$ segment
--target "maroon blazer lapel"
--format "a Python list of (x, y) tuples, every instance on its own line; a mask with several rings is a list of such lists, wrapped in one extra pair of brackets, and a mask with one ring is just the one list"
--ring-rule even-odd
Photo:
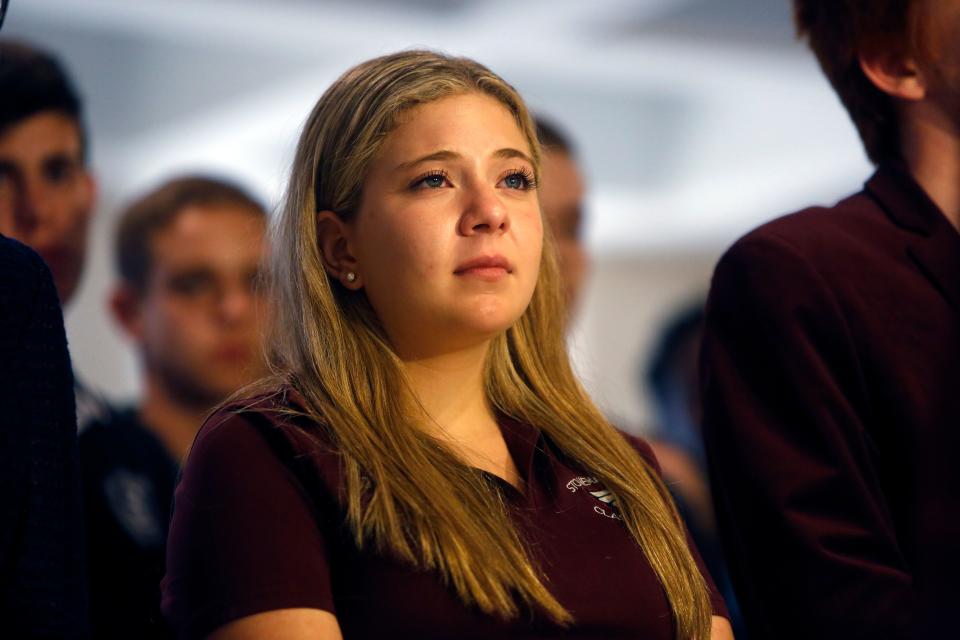
[(960, 312), (960, 235), (950, 227), (950, 231), (957, 237), (951, 237), (945, 233), (939, 233), (926, 238), (915, 240), (908, 247), (908, 253), (927, 277), (956, 310)]
[(895, 223), (909, 233), (906, 245), (907, 254), (925, 276), (956, 310), (960, 312), (960, 235), (934, 203), (903, 167), (894, 165), (885, 165), (880, 168), (866, 184), (866, 189), (877, 201)]

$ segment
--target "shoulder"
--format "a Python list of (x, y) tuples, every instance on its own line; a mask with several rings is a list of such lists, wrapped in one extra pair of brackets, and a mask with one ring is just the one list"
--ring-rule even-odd
[(863, 191), (845, 199), (830, 207), (817, 206), (804, 209), (775, 219), (754, 229), (736, 241), (721, 258), (718, 269), (731, 268), (747, 262), (752, 269), (760, 268), (778, 270), (781, 266), (803, 262), (813, 269), (828, 273), (842, 271), (848, 265), (868, 260), (882, 259), (886, 248), (897, 233), (896, 228), (875, 200)]
[(185, 462), (180, 485), (202, 493), (234, 490), (239, 487), (255, 484), (258, 473), (284, 476), (298, 484), (313, 484), (318, 475), (324, 483), (336, 486), (339, 468), (336, 455), (324, 428), (308, 416), (297, 395), (288, 389), (277, 390), (229, 402), (212, 413), (200, 428)]
[(146, 426), (141, 423), (134, 407), (119, 407), (108, 406), (104, 414), (88, 423), (78, 434), (78, 440), (81, 446), (98, 446), (104, 443), (115, 445), (122, 445), (128, 442), (132, 442), (138, 447), (144, 442), (151, 442), (155, 439)]
[(87, 424), (78, 434), (78, 448), (81, 472), (86, 483), (102, 477), (107, 477), (121, 469), (147, 474), (155, 479), (172, 482), (175, 476), (178, 463), (157, 436), (139, 420), (136, 410), (131, 407), (120, 410), (110, 408), (101, 418)]
[(45, 262), (33, 249), (15, 240), (0, 235), (0, 308), (7, 309), (22, 308), (24, 297), (35, 298), (39, 292), (58, 305), (58, 299), (54, 290), (52, 276)]
[(232, 461), (243, 455), (258, 457), (257, 452), (273, 450), (270, 444), (270, 433), (279, 429), (282, 419), (275, 401), (266, 396), (258, 396), (229, 403), (219, 408), (208, 416), (199, 430), (187, 458), (187, 468), (195, 467), (200, 464), (217, 466), (228, 465), (233, 466)]
[(34, 250), (20, 242), (0, 234), (0, 273), (8, 274), (29, 274), (39, 278), (49, 271), (43, 260)]
[(0, 235), (0, 327), (4, 328), (5, 338), (18, 339), (20, 334), (12, 335), (19, 328), (24, 329), (27, 323), (34, 325), (34, 331), (46, 332), (55, 325), (62, 325), (59, 301), (49, 269), (40, 256), (31, 248), (17, 241)]
[(645, 439), (618, 429), (618, 431), (621, 435), (641, 457), (644, 461), (654, 469), (658, 475), (662, 475), (662, 470), (652, 447)]
[(894, 257), (893, 249), (898, 241), (893, 225), (872, 198), (861, 192), (830, 207), (812, 207), (776, 219), (757, 228), (740, 238), (723, 254), (714, 270), (708, 305), (708, 318), (725, 308), (735, 317), (741, 317), (746, 310), (761, 310), (764, 316), (775, 315), (777, 308), (789, 316), (805, 304), (836, 307), (836, 295), (859, 286), (870, 265), (886, 267)]
[(239, 447), (262, 446), (267, 442), (274, 448), (286, 449), (295, 456), (313, 449), (318, 445), (329, 447), (330, 442), (325, 428), (309, 416), (302, 398), (289, 387), (279, 387), (243, 398), (231, 400), (211, 413), (204, 422), (197, 434), (190, 454), (225, 447)]
[(336, 487), (324, 483), (326, 470), (337, 471), (329, 459), (297, 438), (296, 428), (310, 436), (309, 425), (297, 426), (300, 419), (285, 394), (274, 393), (233, 401), (214, 412), (204, 423), (187, 458), (176, 493), (167, 547), (166, 574), (162, 584), (164, 614), (182, 637), (203, 637), (232, 620), (269, 610), (304, 607), (334, 611), (328, 574), (326, 534), (336, 532), (343, 518), (337, 502)]

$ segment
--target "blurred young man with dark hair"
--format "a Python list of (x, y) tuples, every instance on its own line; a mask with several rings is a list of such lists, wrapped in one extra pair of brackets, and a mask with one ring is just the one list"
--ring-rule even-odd
[(98, 637), (162, 637), (166, 634), (159, 619), (159, 590), (170, 507), (177, 470), (207, 412), (233, 392), (262, 374), (260, 290), (257, 283), (265, 248), (266, 215), (262, 206), (240, 188), (222, 181), (201, 177), (185, 177), (168, 182), (131, 205), (120, 218), (116, 239), (116, 264), (120, 281), (111, 299), (113, 315), (135, 345), (143, 371), (143, 395), (138, 407), (116, 412), (111, 419), (84, 429), (80, 436), (80, 456), (84, 485), (88, 546), (88, 564), (92, 627)]
[(2, 42), (0, 46), (0, 140), (0, 232), (17, 239), (35, 249), (47, 263), (53, 274), (61, 302), (65, 305), (76, 291), (82, 272), (87, 245), (87, 234), (95, 196), (95, 182), (86, 165), (86, 134), (83, 126), (81, 101), (69, 78), (53, 56), (22, 44)]
[(811, 208), (766, 224), (738, 241), (722, 258), (715, 272), (708, 308), (702, 359), (705, 427), (717, 509), (748, 629), (755, 638), (881, 638), (936, 637), (947, 614), (955, 618), (960, 527), (960, 467), (954, 459), (960, 445), (960, 0), (794, 0), (798, 32), (807, 39), (859, 131), (868, 155), (878, 168), (863, 190), (830, 208)]
[[(87, 165), (88, 146), (81, 99), (62, 66), (54, 56), (23, 43), (0, 41), (0, 194), (0, 233), (19, 240), (39, 253), (51, 270), (62, 306), (68, 305), (78, 287), (86, 258), (89, 226), (96, 196), (96, 182)], [(103, 400), (75, 380), (77, 421), (81, 426), (92, 419), (102, 418), (106, 411)]]

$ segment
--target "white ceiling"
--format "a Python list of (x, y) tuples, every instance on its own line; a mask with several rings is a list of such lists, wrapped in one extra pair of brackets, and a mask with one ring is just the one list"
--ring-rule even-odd
[(870, 173), (853, 130), (810, 55), (792, 37), (787, 0), (540, 0), (275, 1), (233, 0), (12, 0), (3, 35), (28, 38), (60, 53), (75, 74), (88, 102), (95, 161), (109, 206), (168, 175), (194, 169), (217, 172), (240, 179), (272, 203), (277, 201), (299, 126), (328, 83), (353, 63), (395, 49), (426, 46), (476, 58), (513, 82), (536, 110), (565, 126), (576, 141), (591, 184), (588, 238), (597, 254), (698, 247), (719, 247), (765, 219), (815, 200), (832, 200)]

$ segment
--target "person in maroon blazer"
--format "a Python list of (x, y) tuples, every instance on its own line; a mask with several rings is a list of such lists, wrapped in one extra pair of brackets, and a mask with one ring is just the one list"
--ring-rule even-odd
[(957, 548), (960, 543), (960, 445), (960, 57), (960, 2), (794, 0), (796, 20), (849, 113), (877, 170), (861, 191), (830, 208), (815, 207), (772, 221), (741, 238), (720, 260), (711, 285), (702, 355), (705, 432), (719, 520), (751, 638), (878, 638), (943, 637), (950, 606), (957, 602)]

